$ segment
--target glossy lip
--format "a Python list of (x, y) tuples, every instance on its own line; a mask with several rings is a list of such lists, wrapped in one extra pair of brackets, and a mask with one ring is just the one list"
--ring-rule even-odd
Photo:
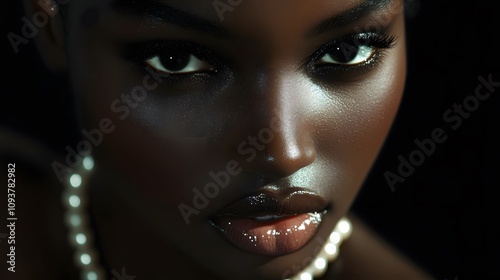
[(313, 192), (302, 188), (290, 187), (277, 190), (262, 189), (228, 205), (210, 219), (210, 224), (221, 233), (228, 242), (241, 249), (251, 253), (272, 256), (277, 256), (291, 253), (300, 249), (314, 236), (321, 223), (322, 217), (325, 213), (328, 205), (325, 200)]

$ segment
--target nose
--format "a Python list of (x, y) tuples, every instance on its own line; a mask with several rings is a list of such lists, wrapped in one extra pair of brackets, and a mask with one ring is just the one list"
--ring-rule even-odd
[(314, 128), (308, 116), (311, 116), (308, 107), (308, 100), (306, 90), (300, 80), (286, 73), (274, 73), (270, 71), (264, 74), (252, 85), (245, 92), (246, 105), (238, 128), (239, 141), (230, 146), (236, 147), (238, 161), (245, 172), (255, 173), (270, 180), (287, 177), (315, 161), (316, 153), (313, 136)]

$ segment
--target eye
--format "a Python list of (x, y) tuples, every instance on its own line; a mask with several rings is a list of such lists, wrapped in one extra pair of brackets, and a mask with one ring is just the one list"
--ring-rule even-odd
[(186, 52), (179, 52), (169, 52), (154, 56), (146, 60), (145, 63), (151, 68), (157, 72), (164, 74), (171, 75), (176, 75), (197, 73), (201, 72), (214, 71), (214, 67), (207, 62), (200, 59), (196, 56), (190, 53)]
[(361, 33), (344, 37), (333, 41), (321, 48), (315, 57), (314, 63), (318, 66), (334, 66), (345, 67), (356, 66), (368, 63), (378, 53), (385, 49), (389, 49), (393, 47), (396, 40), (394, 36), (389, 36), (371, 33)]
[(369, 60), (375, 53), (375, 48), (370, 46), (362, 45), (351, 45), (346, 43), (342, 43), (337, 46), (333, 46), (331, 50), (330, 50), (318, 60), (318, 64), (329, 64), (352, 65), (359, 64)]

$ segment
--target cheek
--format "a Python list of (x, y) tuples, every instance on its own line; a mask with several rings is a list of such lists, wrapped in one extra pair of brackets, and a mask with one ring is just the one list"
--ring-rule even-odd
[(104, 169), (116, 174), (127, 174), (125, 181), (126, 185), (137, 186), (133, 192), (139, 192), (151, 201), (157, 201), (176, 209), (180, 201), (184, 201), (191, 196), (188, 182), (193, 180), (193, 174), (201, 173), (201, 161), (189, 160), (187, 150), (185, 143), (174, 137), (158, 137), (149, 132), (137, 112), (144, 104), (154, 102), (153, 92), (141, 89), (148, 88), (152, 89), (152, 85), (161, 84), (147, 72), (123, 61), (114, 51), (95, 36), (90, 36), (81, 42), (81, 48), (77, 46), (73, 48), (72, 56), (77, 58), (80, 62), (72, 69), (76, 101), (82, 122), (82, 135), (84, 139), (93, 140), (93, 155), (100, 166)]
[(347, 209), (362, 185), (385, 141), (397, 113), (404, 89), (406, 76), (406, 57), (404, 44), (400, 44), (388, 54), (383, 62), (376, 71), (350, 90), (351, 94), (342, 97), (333, 111), (338, 109), (339, 113), (332, 113), (330, 118), (326, 118), (324, 131), (328, 131), (331, 134), (323, 138), (329, 140), (320, 143), (321, 148), (327, 156), (327, 160), (335, 172), (339, 187), (334, 191), (339, 194), (337, 204)]

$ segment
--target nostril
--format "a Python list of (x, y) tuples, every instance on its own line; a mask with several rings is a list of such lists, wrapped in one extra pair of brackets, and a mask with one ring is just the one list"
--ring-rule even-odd
[(256, 156), (254, 161), (248, 163), (247, 168), (259, 174), (264, 177), (271, 179), (285, 178), (293, 174), (299, 170), (313, 163), (316, 157), (316, 150), (310, 141), (302, 142), (297, 142), (298, 139), (290, 141), (285, 141), (285, 139), (278, 138), (267, 146), (260, 156)]

